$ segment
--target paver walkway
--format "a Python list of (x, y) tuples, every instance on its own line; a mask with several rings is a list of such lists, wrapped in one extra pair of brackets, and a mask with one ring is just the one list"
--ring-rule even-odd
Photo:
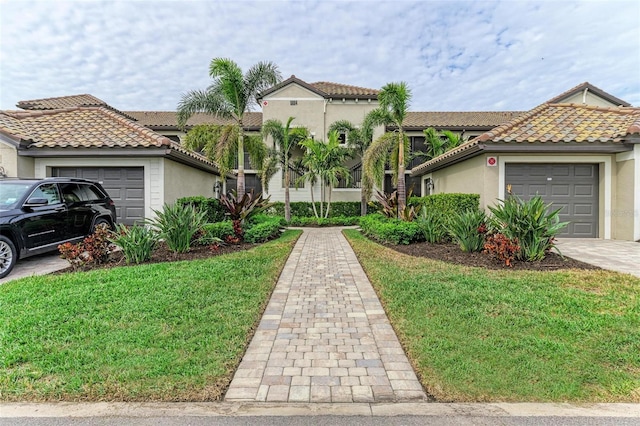
[(340, 228), (305, 229), (290, 255), (257, 330), (226, 394), (225, 401), (314, 402), (364, 402), (428, 400), (405, 354), (370, 283)]

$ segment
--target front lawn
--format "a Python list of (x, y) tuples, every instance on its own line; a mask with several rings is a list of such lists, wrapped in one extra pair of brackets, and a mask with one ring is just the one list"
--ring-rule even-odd
[(565, 401), (582, 402), (613, 401), (640, 402), (640, 279), (608, 271), (571, 270), (552, 272), (497, 270), (468, 267), (402, 254), (368, 240), (355, 230), (345, 230), (346, 235), (377, 292), (426, 390), (439, 401)]
[(0, 401), (24, 400), (193, 401), (208, 401), (220, 398), (237, 366), (287, 258), (300, 231), (286, 231), (281, 238), (250, 250), (195, 261), (151, 264), (22, 279), (0, 286)]

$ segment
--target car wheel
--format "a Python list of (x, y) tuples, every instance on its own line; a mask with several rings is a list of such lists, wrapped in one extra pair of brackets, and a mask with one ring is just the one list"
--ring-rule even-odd
[(95, 233), (96, 229), (99, 225), (107, 225), (107, 229), (109, 230), (113, 230), (113, 228), (110, 222), (107, 220), (103, 218), (97, 218), (95, 222), (92, 229), (92, 233)]
[(16, 262), (17, 258), (17, 254), (15, 246), (12, 241), (8, 238), (0, 234), (0, 278), (6, 277), (12, 270)]

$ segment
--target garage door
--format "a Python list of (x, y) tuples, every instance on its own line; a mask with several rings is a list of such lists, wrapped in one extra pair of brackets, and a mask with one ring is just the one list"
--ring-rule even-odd
[(594, 238), (598, 236), (598, 164), (507, 164), (505, 183), (511, 186), (513, 193), (527, 200), (537, 194), (541, 195), (545, 203), (553, 203), (553, 209), (561, 208), (560, 215), (560, 221), (571, 221), (559, 236), (563, 237), (586, 238)]
[(103, 186), (115, 203), (118, 222), (130, 225), (137, 221), (144, 220), (144, 169), (141, 167), (126, 167), (122, 168), (112, 167), (105, 168), (85, 167), (65, 167), (63, 168), (55, 168), (51, 171), (53, 176), (66, 177), (74, 177), (87, 179), (99, 182)]

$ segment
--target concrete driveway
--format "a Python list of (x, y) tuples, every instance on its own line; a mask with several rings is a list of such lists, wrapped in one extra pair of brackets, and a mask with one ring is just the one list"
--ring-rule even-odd
[(57, 251), (24, 259), (18, 261), (13, 270), (8, 276), (0, 280), (0, 285), (13, 280), (24, 277), (35, 275), (43, 275), (63, 269), (69, 266), (69, 261), (59, 258), (59, 253)]
[(606, 269), (634, 275), (640, 278), (640, 243), (636, 242), (626, 241), (594, 239), (574, 239), (564, 238), (558, 240), (557, 246), (563, 255), (587, 263)]

